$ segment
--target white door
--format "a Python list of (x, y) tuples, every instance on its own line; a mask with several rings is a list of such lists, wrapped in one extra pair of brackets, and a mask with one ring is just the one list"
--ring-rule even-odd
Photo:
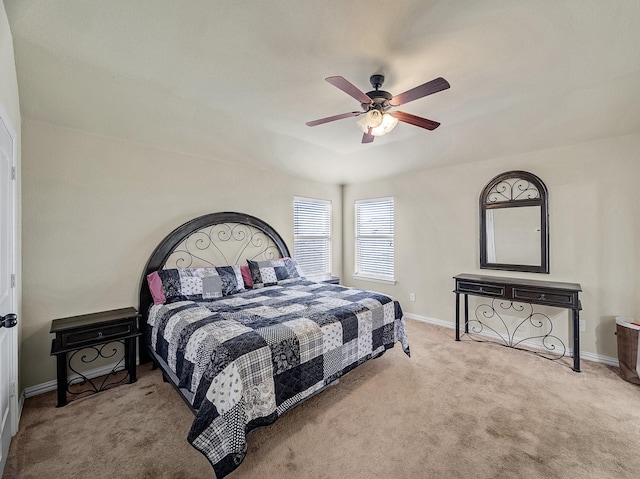
[(0, 476), (4, 468), (11, 438), (17, 430), (17, 416), (18, 406), (16, 390), (17, 376), (17, 328), (11, 327), (15, 324), (16, 302), (15, 279), (15, 231), (16, 227), (15, 198), (15, 133), (1, 104), (0, 106), (0, 429), (1, 441), (0, 460)]

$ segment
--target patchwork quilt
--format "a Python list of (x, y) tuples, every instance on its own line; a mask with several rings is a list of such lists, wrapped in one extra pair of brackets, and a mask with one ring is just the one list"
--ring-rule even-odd
[(197, 412), (187, 440), (208, 458), (219, 479), (233, 471), (243, 460), (247, 451), (246, 435), (254, 428), (272, 423), (286, 411), (314, 394), (363, 362), (381, 355), (399, 341), (405, 353), (410, 354), (401, 307), (398, 302), (382, 294), (330, 284), (301, 281), (243, 292), (213, 300), (200, 302), (182, 301), (152, 306), (149, 316), (146, 341), (177, 376), (180, 388), (185, 388), (193, 394), (191, 402)]

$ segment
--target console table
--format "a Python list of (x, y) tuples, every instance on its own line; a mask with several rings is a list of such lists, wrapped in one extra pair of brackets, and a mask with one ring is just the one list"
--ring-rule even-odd
[[(579, 313), (581, 306), (578, 293), (582, 291), (580, 284), (490, 276), (471, 274), (460, 274), (455, 276), (456, 314), (456, 341), (460, 341), (460, 295), (464, 295), (464, 334), (487, 334), (498, 337), (499, 344), (518, 349), (526, 349), (519, 346), (529, 339), (541, 339), (545, 351), (526, 350), (551, 359), (558, 359), (565, 356), (566, 348), (560, 339), (552, 334), (553, 324), (548, 316), (533, 311), (533, 304), (556, 307), (571, 310), (573, 330), (573, 370), (580, 373), (579, 324)], [(510, 312), (524, 312), (529, 314), (511, 332), (499, 314), (500, 310)], [(469, 320), (468, 295), (491, 298), (491, 303), (478, 306), (475, 319)], [(517, 329), (527, 322), (540, 330), (541, 334), (522, 339), (516, 338)], [(506, 334), (488, 325), (486, 320), (496, 316), (506, 331)], [(531, 305), (530, 312), (519, 306), (521, 303)], [(558, 341), (564, 350), (561, 355), (556, 349)], [(480, 307), (484, 307), (480, 313), (481, 317), (477, 317)]]

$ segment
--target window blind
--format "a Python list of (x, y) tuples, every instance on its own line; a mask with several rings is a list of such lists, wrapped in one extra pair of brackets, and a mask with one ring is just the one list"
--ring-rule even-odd
[(373, 279), (394, 280), (394, 202), (393, 197), (367, 200), (356, 200), (355, 205), (356, 236), (355, 253), (355, 275), (369, 277)]
[(300, 197), (295, 196), (294, 201), (294, 257), (306, 276), (311, 278), (316, 277), (327, 276), (331, 275), (331, 209), (332, 205), (330, 201)]

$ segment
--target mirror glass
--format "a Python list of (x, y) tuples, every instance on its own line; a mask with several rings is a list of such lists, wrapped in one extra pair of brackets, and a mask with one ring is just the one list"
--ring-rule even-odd
[(480, 198), (481, 213), (480, 218), (480, 244), (481, 268), (488, 269), (545, 273), (549, 273), (548, 250), (548, 212), (546, 187), (539, 178), (530, 173), (522, 171), (511, 171), (498, 176), (486, 185)]
[(486, 211), (487, 239), (487, 258), (489, 263), (518, 264), (537, 266), (541, 265), (540, 247), (541, 241), (540, 216), (540, 206), (526, 206), (518, 208), (512, 208), (490, 209)]

